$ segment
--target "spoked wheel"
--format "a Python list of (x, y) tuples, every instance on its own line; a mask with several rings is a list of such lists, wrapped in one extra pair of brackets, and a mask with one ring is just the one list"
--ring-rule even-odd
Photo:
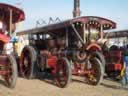
[(94, 58), (90, 58), (88, 62), (90, 67), (90, 69), (89, 67), (90, 72), (87, 77), (88, 81), (88, 83), (92, 84), (93, 85), (97, 85), (101, 83), (103, 79), (104, 71), (101, 61), (97, 58), (95, 56)]
[(67, 86), (70, 82), (71, 78), (71, 69), (70, 64), (67, 58), (62, 58), (58, 60), (56, 68), (57, 68), (56, 71), (56, 75), (55, 79), (58, 86), (62, 88), (67, 87)]
[(30, 46), (26, 46), (23, 50), (21, 54), (20, 63), (20, 70), (21, 76), (25, 78), (32, 79), (34, 76), (34, 67), (36, 60), (36, 54), (34, 48)]
[(7, 62), (6, 69), (8, 72), (9, 73), (5, 75), (4, 78), (6, 82), (8, 87), (10, 88), (14, 88), (15, 87), (18, 75), (18, 73), (16, 61), (14, 57), (10, 55), (7, 55)]

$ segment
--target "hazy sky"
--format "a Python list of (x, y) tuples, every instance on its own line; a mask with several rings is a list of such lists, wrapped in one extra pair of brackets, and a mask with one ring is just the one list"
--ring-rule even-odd
[[(62, 20), (63, 20), (67, 19), (72, 18), (73, 5), (73, 1), (75, 0), (0, 0), (0, 2), (5, 3), (11, 4), (17, 6), (21, 8), (25, 11), (26, 16), (26, 20), (23, 22), (22, 26), (23, 27), (19, 29), (22, 30), (23, 30), (35, 27), (36, 25), (36, 21), (40, 19), (41, 18), (45, 19), (43, 20), (48, 20), (49, 17), (54, 17), (52, 18), (58, 17)], [(82, 16), (98, 16), (110, 19), (117, 23), (117, 29), (128, 29), (128, 0), (81, 0), (81, 6)], [(17, 5), (20, 1), (21, 5)]]

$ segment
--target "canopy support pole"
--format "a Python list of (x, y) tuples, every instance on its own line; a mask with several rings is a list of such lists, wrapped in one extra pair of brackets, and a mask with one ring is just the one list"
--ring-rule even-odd
[(103, 39), (104, 35), (103, 37), (104, 33), (103, 35), (103, 25), (101, 23), (100, 31), (101, 31), (100, 35), (101, 37), (99, 38)]
[(10, 25), (9, 30), (9, 36), (13, 35), (12, 34), (12, 9), (10, 9), (10, 16), (9, 27)]
[(86, 25), (84, 22), (83, 31), (84, 29), (83, 33), (84, 31), (83, 37), (84, 41), (84, 45), (87, 41), (86, 40), (86, 27), (85, 29)]
[(78, 37), (78, 38), (82, 43), (83, 44), (84, 44), (84, 40), (82, 39), (80, 35), (72, 23), (72, 27), (74, 31)]
[(68, 35), (68, 28), (66, 28), (66, 46), (67, 48), (69, 44), (67, 43), (69, 42)]

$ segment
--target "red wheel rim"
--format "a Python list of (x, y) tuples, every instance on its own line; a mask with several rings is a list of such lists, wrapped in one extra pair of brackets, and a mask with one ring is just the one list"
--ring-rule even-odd
[(6, 67), (8, 72), (9, 73), (5, 75), (5, 79), (8, 85), (10, 85), (13, 80), (13, 73), (14, 69), (12, 69), (13, 67), (11, 66), (13, 66), (10, 60), (9, 59), (8, 57), (7, 60), (7, 67)]
[(59, 60), (57, 65), (57, 69), (56, 78), (57, 83), (60, 87), (64, 87), (67, 83), (68, 78), (67, 65), (65, 61), (63, 60)]
[(99, 77), (99, 71), (97, 67), (97, 63), (96, 65), (97, 61), (96, 63), (95, 60), (90, 60), (91, 62), (90, 63), (91, 65), (89, 70), (90, 72), (88, 75), (88, 79), (90, 83), (91, 81), (91, 84), (96, 84), (97, 81), (98, 83)]

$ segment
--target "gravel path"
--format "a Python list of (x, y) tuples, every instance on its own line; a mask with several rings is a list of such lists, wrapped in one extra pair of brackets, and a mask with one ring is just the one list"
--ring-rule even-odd
[(104, 80), (102, 84), (98, 86), (93, 86), (80, 82), (75, 79), (75, 81), (71, 82), (71, 83), (67, 88), (61, 89), (63, 88), (58, 88), (57, 86), (53, 85), (53, 82), (47, 80), (47, 81), (37, 79), (29, 80), (21, 78), (18, 78), (17, 84), (15, 88), (16, 89), (10, 89), (6, 87), (2, 81), (0, 81), (0, 96), (128, 96), (128, 89), (123, 89), (121, 88), (119, 83), (111, 81), (112, 80)]

